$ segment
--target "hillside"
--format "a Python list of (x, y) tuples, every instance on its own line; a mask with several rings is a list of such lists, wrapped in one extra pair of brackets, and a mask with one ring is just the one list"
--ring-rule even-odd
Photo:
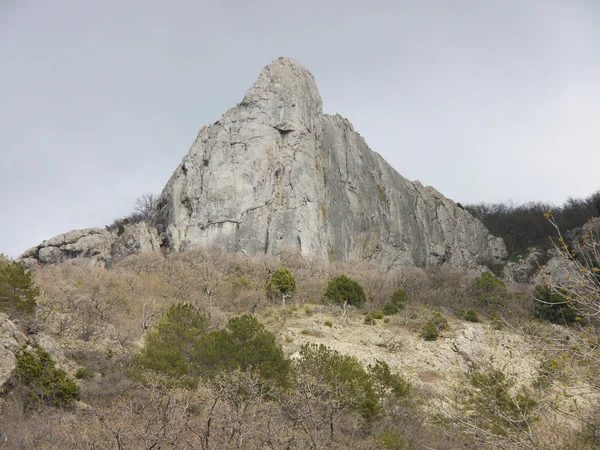
[[(2, 432), (10, 448), (322, 448), (407, 449), (497, 448), (572, 449), (594, 448), (599, 399), (597, 331), (590, 327), (556, 325), (534, 318), (535, 308), (530, 286), (506, 286), (492, 276), (455, 268), (404, 269), (382, 272), (375, 263), (324, 263), (290, 252), (253, 258), (210, 248), (162, 256), (148, 253), (126, 259), (107, 270), (80, 260), (38, 267), (33, 277), (39, 290), (35, 317), (21, 317), (17, 329), (2, 316), (3, 344), (17, 354), (18, 345), (39, 343), (81, 390), (77, 402), (55, 403), (47, 390), (27, 384), (18, 371), (5, 385), (1, 402)], [(342, 273), (364, 286), (365, 304), (344, 308), (324, 297), (329, 281)], [(297, 287), (282, 297), (265, 289), (278, 267), (289, 268)], [(205, 331), (197, 331), (189, 313), (177, 320), (170, 307), (183, 302), (206, 318)], [(295, 368), (280, 389), (263, 367), (287, 367)], [(203, 344), (182, 360), (177, 348), (178, 336), (186, 336), (182, 342)], [(232, 319), (251, 312), (258, 322), (249, 328), (236, 328)], [(291, 357), (290, 363), (262, 366), (260, 360)], [(228, 339), (237, 336), (236, 345), (221, 355)], [(151, 342), (161, 342), (158, 353), (148, 353)], [(241, 347), (253, 342), (245, 354), (235, 356)], [(239, 356), (255, 363), (237, 366)], [(313, 342), (327, 347), (306, 347)], [(427, 334), (432, 322), (435, 334)], [(181, 329), (178, 320), (188, 323)]]

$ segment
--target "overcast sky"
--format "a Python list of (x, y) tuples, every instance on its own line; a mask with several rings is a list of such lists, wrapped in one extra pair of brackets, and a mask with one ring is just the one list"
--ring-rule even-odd
[(128, 213), (137, 197), (146, 192), (159, 193), (203, 126), (214, 122), (229, 108), (238, 103), (264, 66), (281, 55), (295, 58), (313, 71), (327, 113), (339, 113), (349, 119), (365, 140), (405, 177), (433, 186), (447, 196), (461, 203), (540, 200), (560, 203), (570, 196), (583, 197), (600, 188), (600, 0), (565, 0), (311, 1), (89, 0), (0, 0), (0, 193), (0, 252), (14, 256), (43, 240), (72, 229), (103, 226)]

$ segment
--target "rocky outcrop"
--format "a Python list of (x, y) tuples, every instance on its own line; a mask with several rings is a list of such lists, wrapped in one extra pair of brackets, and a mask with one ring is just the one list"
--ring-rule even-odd
[(26, 335), (19, 330), (16, 324), (11, 321), (6, 314), (0, 312), (0, 392), (5, 384), (13, 377), (16, 367), (17, 360), (16, 355), (21, 346), (27, 342)]
[(365, 259), (379, 262), (387, 267), (402, 265), (424, 266), (442, 264), (471, 267), (498, 261), (507, 254), (503, 241), (491, 235), (478, 220), (434, 189), (405, 179), (370, 148), (344, 117), (323, 115), (321, 99), (312, 74), (293, 59), (279, 58), (263, 69), (258, 79), (239, 104), (225, 113), (218, 122), (201, 130), (190, 150), (167, 183), (152, 215), (160, 233), (145, 223), (116, 230), (93, 229), (74, 231), (56, 237), (26, 252), (21, 258), (26, 262), (55, 263), (75, 258), (88, 258), (100, 265), (107, 265), (134, 253), (159, 250), (161, 244), (169, 251), (180, 251), (204, 245), (218, 245), (232, 252), (242, 251), (248, 255), (277, 253), (282, 248), (295, 248), (303, 255), (332, 260)]
[(274, 254), (283, 247), (298, 248), (302, 254), (333, 260), (364, 259), (379, 261), (386, 266), (447, 264), (455, 266), (473, 266), (503, 258), (506, 253), (503, 241), (492, 236), (480, 222), (434, 189), (405, 179), (368, 146), (347, 120), (338, 115), (330, 116), (322, 113), (322, 103), (313, 77), (310, 72), (294, 60), (280, 58), (262, 70), (259, 78), (237, 107), (230, 109), (215, 125), (204, 127), (164, 189), (158, 204), (156, 216), (168, 248), (177, 251), (208, 244), (217, 244), (232, 252), (243, 251), (249, 254)]
[(143, 222), (119, 227), (113, 230), (94, 228), (70, 231), (43, 242), (39, 245), (28, 250), (21, 255), (19, 259), (28, 266), (35, 265), (36, 263), (49, 264), (59, 263), (64, 261), (83, 258), (101, 266), (116, 262), (131, 254), (160, 251), (160, 240), (156, 229)]

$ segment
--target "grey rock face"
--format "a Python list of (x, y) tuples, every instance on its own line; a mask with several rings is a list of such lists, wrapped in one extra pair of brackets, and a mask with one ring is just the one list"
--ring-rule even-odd
[(156, 229), (143, 222), (124, 226), (123, 233), (119, 234), (117, 230), (111, 230), (96, 228), (80, 230), (74, 230), (45, 241), (41, 244), (28, 250), (21, 255), (19, 259), (27, 265), (60, 263), (69, 260), (83, 258), (103, 267), (109, 263), (118, 261), (129, 255), (143, 252), (160, 251), (160, 241)]
[(155, 218), (162, 226), (168, 248), (174, 252), (208, 244), (221, 245), (231, 252), (244, 251), (248, 254), (275, 254), (281, 247), (296, 247), (304, 255), (315, 255), (325, 259), (363, 259), (376, 260), (387, 266), (408, 265), (424, 266), (443, 263), (455, 266), (472, 266), (505, 257), (506, 253), (503, 241), (492, 236), (480, 222), (434, 189), (406, 179), (400, 175), (377, 154), (371, 151), (364, 140), (345, 118), (323, 114), (321, 100), (312, 74), (293, 59), (280, 58), (263, 69), (259, 78), (238, 106), (231, 109), (213, 126), (204, 127), (163, 191)]
[(5, 313), (0, 313), (0, 391), (5, 383), (11, 379), (15, 372), (17, 359), (16, 358), (17, 352), (26, 341), (26, 337), (8, 317)]

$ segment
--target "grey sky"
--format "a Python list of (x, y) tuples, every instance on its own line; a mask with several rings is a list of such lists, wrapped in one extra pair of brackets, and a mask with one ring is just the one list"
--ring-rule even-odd
[(279, 56), (294, 57), (314, 73), (327, 112), (345, 115), (372, 147), (406, 177), (433, 186), (452, 199), (465, 203), (538, 200), (562, 202), (569, 196), (581, 197), (600, 189), (600, 4), (597, 0), (399, 1), (276, 1), (52, 0), (0, 0), (0, 193), (0, 251), (14, 256), (47, 238), (72, 229), (105, 225), (130, 212), (134, 200), (144, 192), (159, 193), (203, 125), (213, 123), (230, 107), (238, 103), (264, 66)]

